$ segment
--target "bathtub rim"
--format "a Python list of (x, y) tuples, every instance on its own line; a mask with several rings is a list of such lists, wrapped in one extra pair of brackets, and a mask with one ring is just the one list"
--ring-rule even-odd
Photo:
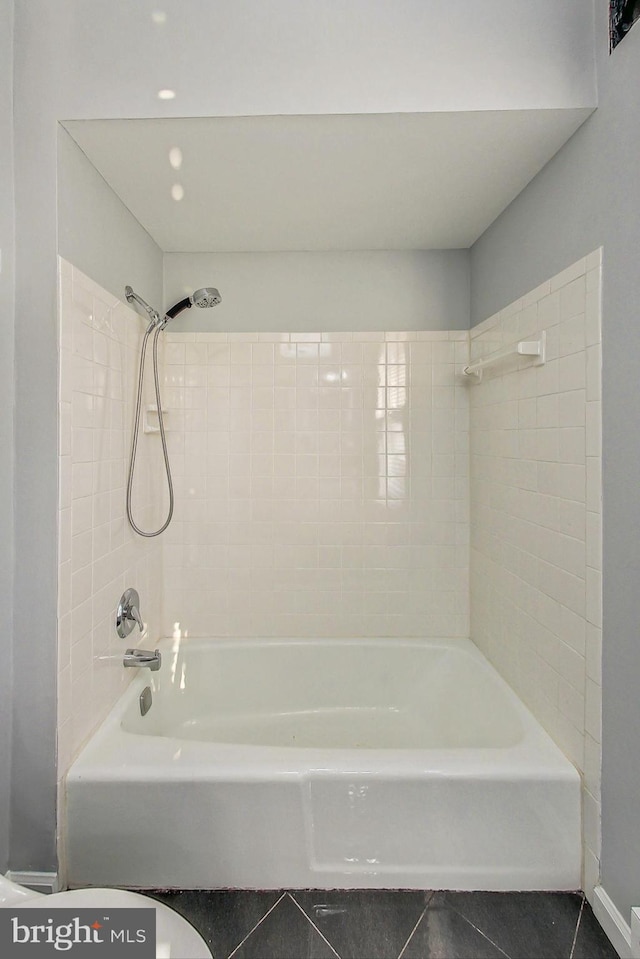
[[(399, 779), (437, 779), (441, 777), (484, 779), (504, 779), (508, 781), (551, 779), (562, 782), (581, 782), (578, 771), (473, 641), (465, 638), (319, 638), (187, 637), (180, 640), (188, 648), (200, 649), (290, 645), (425, 646), (455, 649), (469, 656), (490, 673), (518, 715), (524, 731), (521, 740), (514, 745), (493, 747), (368, 748), (361, 749), (249, 745), (240, 743), (219, 743), (140, 734), (122, 729), (122, 720), (149, 681), (146, 670), (134, 677), (111, 710), (74, 759), (67, 773), (67, 782), (112, 781), (115, 773), (123, 781), (149, 782), (184, 781), (214, 782), (231, 779), (238, 782), (265, 781), (281, 778), (299, 780), (337, 775)], [(176, 641), (166, 636), (156, 644), (168, 656)]]

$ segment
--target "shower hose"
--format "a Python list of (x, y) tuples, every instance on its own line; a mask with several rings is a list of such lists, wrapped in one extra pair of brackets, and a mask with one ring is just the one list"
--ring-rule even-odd
[[(151, 538), (159, 535), (166, 530), (171, 521), (174, 507), (174, 494), (164, 426), (159, 381), (157, 355), (157, 347), (159, 334), (162, 330), (162, 325), (152, 322), (146, 330), (142, 345), (139, 370), (137, 396), (127, 485), (126, 496), (126, 508), (128, 520), (133, 530), (141, 536)], [(145, 361), (148, 340), (152, 329), (154, 332), (152, 350), (154, 382), (160, 434), (169, 496), (169, 506), (167, 518), (163, 524), (156, 531), (145, 531), (138, 527), (132, 515), (132, 492), (140, 424), (144, 375)]]

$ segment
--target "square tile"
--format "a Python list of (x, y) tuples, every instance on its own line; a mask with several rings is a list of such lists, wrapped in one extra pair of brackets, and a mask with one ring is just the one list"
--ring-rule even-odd
[(337, 954), (291, 897), (285, 894), (240, 945), (229, 955), (229, 959), (336, 959)]
[(570, 956), (576, 927), (583, 900), (580, 893), (546, 893), (528, 892), (503, 894), (487, 892), (465, 893), (446, 892), (435, 894), (428, 908), (444, 907), (455, 910), (511, 959), (557, 959)]
[(439, 904), (426, 909), (409, 940), (400, 955), (400, 959), (477, 959), (504, 959), (505, 953), (461, 915), (454, 910)]
[(277, 891), (262, 892), (244, 891), (216, 891), (198, 890), (168, 891), (150, 890), (145, 893), (163, 902), (189, 921), (197, 930), (212, 949), (215, 959), (227, 959), (256, 927), (283, 895)]
[(579, 921), (573, 950), (571, 954), (571, 959), (618, 959), (618, 955), (602, 928), (595, 917), (589, 904), (585, 899), (584, 906)]
[(363, 890), (303, 891), (296, 890), (291, 894), (317, 927), (323, 933), (342, 959), (395, 959), (399, 954), (424, 910), (429, 894), (418, 891)]

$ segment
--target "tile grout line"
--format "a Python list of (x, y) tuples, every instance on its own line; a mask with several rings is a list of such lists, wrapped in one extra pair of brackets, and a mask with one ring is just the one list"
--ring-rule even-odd
[(409, 935), (409, 936), (401, 950), (399, 954), (398, 959), (402, 959), (402, 957), (409, 944), (426, 913), (428, 908), (428, 904), (426, 904), (422, 912)]
[(431, 900), (435, 894), (435, 890), (425, 891), (425, 907), (413, 928), (400, 953), (397, 959), (401, 959), (408, 945), (425, 914)]
[(452, 909), (466, 922), (497, 949), (506, 959), (510, 959), (509, 955), (492, 939), (481, 929), (477, 926), (457, 908), (455, 906), (451, 906)]
[(569, 959), (573, 959), (574, 954), (581, 920), (583, 913), (585, 902), (585, 898), (583, 894), (583, 896), (580, 911), (577, 919), (575, 931), (569, 956)]
[(474, 929), (497, 949), (506, 959), (510, 959), (509, 955), (493, 940), (489, 936), (476, 926), (467, 919), (465, 919)]
[(242, 946), (264, 921), (279, 904), (282, 901), (286, 894), (284, 891), (282, 894), (273, 904), (261, 918), (229, 954), (228, 959), (232, 959), (232, 958)]
[(311, 919), (292, 894), (289, 892), (286, 893), (303, 915), (329, 947), (337, 958), (337, 959), (341, 958), (333, 946)]

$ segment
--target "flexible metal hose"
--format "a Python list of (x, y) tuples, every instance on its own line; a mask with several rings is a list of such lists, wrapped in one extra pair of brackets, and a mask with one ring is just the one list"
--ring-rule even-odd
[[(141, 536), (151, 538), (159, 535), (166, 530), (171, 521), (174, 507), (174, 494), (164, 426), (159, 381), (157, 355), (157, 344), (162, 325), (152, 322), (146, 330), (142, 345), (139, 372), (136, 405), (126, 495), (126, 508), (128, 520), (133, 530)], [(145, 359), (148, 339), (152, 329), (154, 332), (152, 352), (155, 392), (163, 454), (169, 495), (169, 508), (167, 518), (161, 527), (154, 531), (145, 531), (139, 528), (133, 519), (132, 510), (132, 491), (140, 423), (144, 375)]]

